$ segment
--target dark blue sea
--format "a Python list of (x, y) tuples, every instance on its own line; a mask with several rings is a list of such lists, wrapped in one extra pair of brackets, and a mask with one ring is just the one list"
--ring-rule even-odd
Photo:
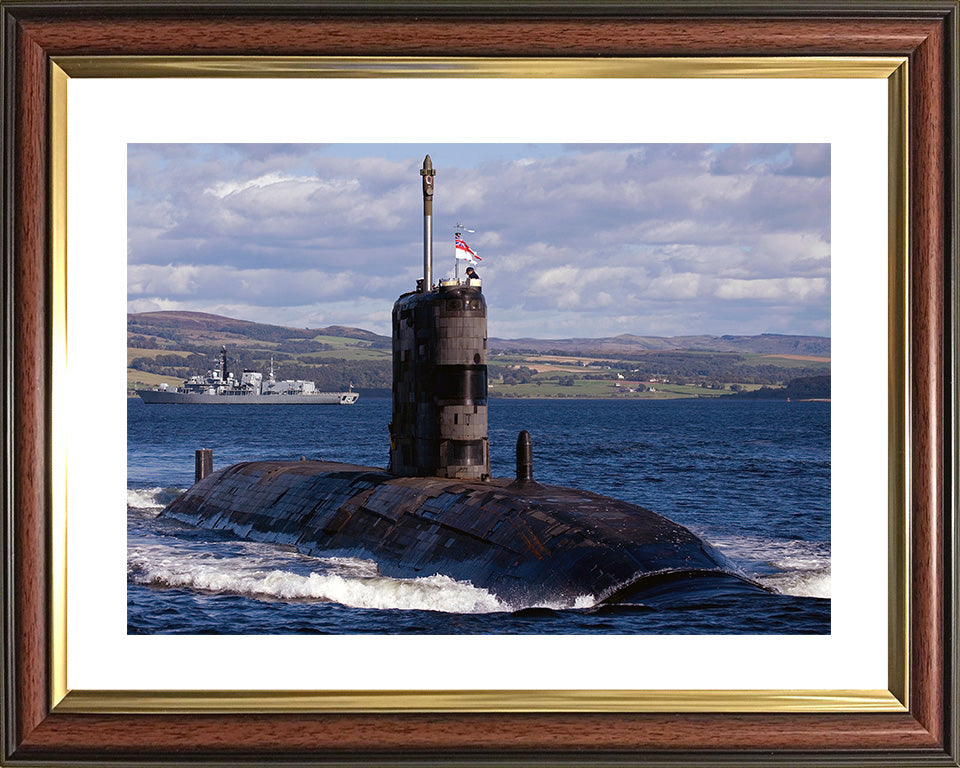
[(828, 634), (830, 630), (830, 403), (712, 399), (657, 401), (569, 400), (490, 400), (489, 407), (491, 462), (494, 476), (512, 477), (517, 432), (529, 429), (534, 443), (534, 478), (540, 482), (592, 490), (649, 508), (684, 525), (719, 548), (748, 575), (773, 590), (769, 595), (713, 595), (658, 606), (642, 605), (505, 605), (488, 592), (439, 574), (415, 579), (382, 578), (373, 560), (307, 557), (287, 548), (241, 540), (229, 534), (192, 528), (160, 517), (162, 507), (193, 482), (195, 448), (213, 448), (215, 469), (243, 460), (309, 458), (383, 467), (387, 459), (391, 400), (362, 397), (355, 406), (145, 405), (137, 398), (128, 400), (128, 633), (137, 634), (178, 633), (283, 634), (296, 633), (555, 634)]

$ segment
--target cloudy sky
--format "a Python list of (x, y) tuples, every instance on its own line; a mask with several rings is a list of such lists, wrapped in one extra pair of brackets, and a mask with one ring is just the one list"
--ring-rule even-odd
[(128, 148), (128, 311), (191, 310), (296, 327), (342, 324), (388, 334), (392, 302), (422, 274), (422, 196), (419, 169), (427, 152), (437, 170), (434, 210), (434, 277), (453, 276), (453, 229), (459, 221), (476, 232), (464, 237), (479, 256), (491, 336), (556, 338), (618, 335), (750, 334), (771, 333), (830, 335), (830, 147), (824, 144), (678, 145), (345, 144), (325, 145), (130, 144)]

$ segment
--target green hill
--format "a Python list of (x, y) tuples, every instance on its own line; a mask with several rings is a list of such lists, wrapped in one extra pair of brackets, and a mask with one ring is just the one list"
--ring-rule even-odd
[(314, 380), (320, 389), (339, 390), (351, 385), (362, 390), (390, 389), (391, 383), (391, 339), (365, 330), (341, 326), (313, 329), (296, 328), (259, 323), (197, 312), (161, 312), (128, 314), (128, 390), (160, 383), (178, 384), (187, 376), (203, 373), (216, 367), (220, 346), (226, 346), (228, 354), (228, 369), (234, 372), (249, 370), (267, 371), (273, 361), (277, 378)]
[[(778, 392), (792, 380), (830, 374), (830, 338), (765, 334), (756, 336), (647, 337), (627, 335), (594, 339), (490, 339), (489, 376), (491, 397), (715, 397), (765, 388)], [(392, 339), (363, 329), (337, 325), (313, 329), (266, 324), (198, 312), (160, 311), (128, 315), (128, 390), (165, 383), (177, 385), (186, 377), (213, 369), (218, 363), (220, 346), (227, 347), (229, 371), (258, 370), (266, 373), (272, 362), (278, 379), (308, 379), (324, 390), (339, 390), (350, 386), (370, 394), (388, 394), (392, 384)]]

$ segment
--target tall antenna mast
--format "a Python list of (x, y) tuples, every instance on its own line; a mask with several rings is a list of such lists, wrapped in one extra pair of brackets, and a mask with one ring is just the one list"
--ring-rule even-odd
[(432, 288), (432, 225), (434, 182), (435, 173), (430, 156), (426, 155), (420, 174), (423, 178), (424, 226), (424, 283), (423, 290), (428, 293)]

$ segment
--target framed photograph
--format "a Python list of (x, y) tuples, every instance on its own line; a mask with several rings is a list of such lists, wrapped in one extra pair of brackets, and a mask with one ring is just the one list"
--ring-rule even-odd
[[(5, 463), (3, 752), (9, 763), (373, 763), (958, 764), (956, 429), (957, 2), (869, 4), (575, 5), (216, 4), (3, 2)], [(268, 242), (204, 241), (207, 251), (241, 249), (251, 261), (216, 262), (211, 273), (178, 264), (167, 243), (196, 243), (220, 223), (250, 215), (286, 229), (288, 207), (323, 200), (331, 231), (354, 186), (329, 171), (327, 196), (303, 168), (363, 166), (393, 195), (382, 168), (409, 171), (416, 199), (433, 158), (461, 158), (508, 202), (534, 166), (565, 167), (589, 191), (591, 168), (611, 179), (618, 164), (639, 163), (665, 179), (658, 204), (679, 196), (688, 221), (716, 221), (704, 186), (721, 182), (734, 197), (737, 168), (789, 180), (752, 188), (777, 216), (816, 218), (802, 247), (773, 229), (765, 253), (753, 240), (736, 242), (780, 269), (756, 275), (737, 263), (737, 253), (706, 246), (647, 275), (663, 313), (681, 311), (666, 301), (690, 289), (673, 265), (713, 259), (724, 264), (710, 295), (745, 313), (758, 290), (784, 318), (787, 293), (821, 309), (804, 322), (832, 337), (833, 403), (817, 405), (829, 423), (827, 531), (795, 546), (826, 539), (826, 561), (804, 572), (833, 583), (825, 594), (805, 591), (783, 620), (764, 607), (750, 623), (718, 620), (699, 632), (655, 630), (605, 605), (580, 606), (579, 629), (550, 630), (537, 601), (517, 609), (528, 631), (497, 630), (488, 620), (413, 600), (416, 627), (394, 631), (333, 611), (329, 635), (270, 630), (273, 622), (297, 622), (287, 591), (258, 594), (247, 630), (225, 625), (199, 569), (178, 567), (169, 532), (127, 513), (132, 485), (166, 464), (129, 466), (127, 440), (142, 440), (123, 397), (128, 312), (196, 308), (167, 299), (231, 280), (262, 297), (272, 289), (264, 262), (281, 263)], [(552, 271), (553, 284), (623, 303), (612, 286), (605, 292), (594, 257), (582, 268), (542, 233), (520, 269)], [(216, 202), (229, 198), (247, 209), (151, 206), (160, 187), (178, 188), (190, 173)], [(336, 292), (330, 276), (295, 271), (302, 293), (318, 292), (362, 318), (364, 306)], [(491, 260), (479, 268), (504, 297), (527, 277)], [(579, 218), (604, 215), (583, 202), (566, 213), (568, 250), (583, 250)], [(365, 265), (345, 248), (341, 266), (347, 282), (375, 281), (378, 262)], [(158, 612), (161, 588), (191, 578), (187, 598)], [(553, 328), (588, 329), (583, 315), (564, 316), (553, 303)], [(641, 382), (648, 397), (664, 386), (710, 388), (700, 376), (691, 382)], [(390, 424), (390, 462), (404, 462), (402, 430)], [(190, 434), (164, 443), (193, 467)], [(524, 315), (508, 313), (499, 326), (525, 336)], [(312, 337), (277, 353), (324, 352)], [(631, 378), (610, 369), (610, 386), (637, 391)], [(546, 208), (529, 207), (530, 227), (546, 227)], [(237, 185), (230, 164), (243, 164), (249, 181)], [(416, 277), (417, 263), (382, 267)], [(579, 363), (555, 354), (551, 369)], [(269, 296), (249, 311), (266, 317)], [(608, 277), (631, 264), (610, 261)]]

